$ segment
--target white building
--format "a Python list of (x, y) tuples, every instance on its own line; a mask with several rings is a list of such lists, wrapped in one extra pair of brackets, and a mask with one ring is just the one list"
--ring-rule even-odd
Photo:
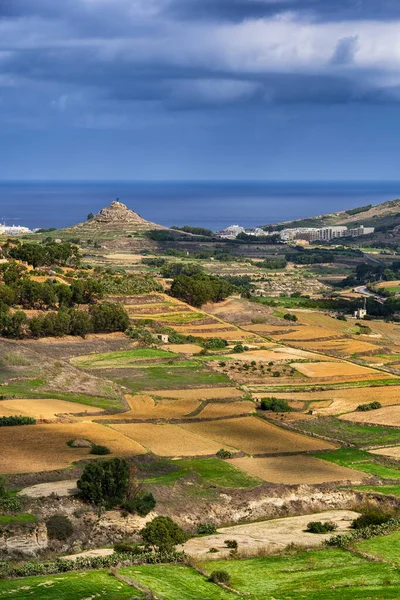
[(241, 233), (245, 232), (244, 228), (238, 225), (231, 225), (225, 229), (218, 232), (216, 234), (218, 237), (226, 239), (236, 239), (237, 236)]
[(0, 226), (0, 234), (5, 235), (20, 235), (24, 234), (33, 233), (32, 232), (29, 228), (21, 226), (7, 226), (4, 224)]

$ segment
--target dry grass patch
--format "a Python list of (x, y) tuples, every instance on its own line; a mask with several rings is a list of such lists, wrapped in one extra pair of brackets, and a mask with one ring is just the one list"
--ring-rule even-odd
[(311, 451), (328, 448), (335, 448), (334, 444), (282, 429), (256, 417), (245, 417), (241, 418), (185, 424), (181, 427), (191, 432), (216, 440), (220, 446), (225, 445), (235, 447), (249, 454), (272, 454)]
[[(375, 410), (364, 412), (360, 412), (358, 411), (347, 414), (340, 417), (342, 420), (379, 425), (400, 427), (400, 405), (396, 406), (390, 406)], [(400, 441), (400, 431), (399, 433), (399, 443)]]
[[(311, 342), (303, 342), (301, 347), (311, 350), (316, 350), (330, 352), (337, 352), (349, 356), (356, 353), (367, 353), (379, 349), (378, 345), (360, 340), (346, 339), (338, 339), (338, 340)], [(367, 360), (369, 360), (368, 356)]]
[(292, 367), (307, 377), (313, 378), (314, 377), (318, 378), (333, 377), (331, 378), (356, 377), (384, 378), (389, 374), (384, 374), (367, 367), (360, 366), (352, 363), (342, 362), (327, 362), (312, 363), (292, 363)]
[(400, 458), (400, 446), (397, 446), (393, 447), (380, 448), (373, 450), (369, 450), (372, 454), (376, 454), (381, 456), (385, 456), (399, 460)]
[(116, 431), (138, 442), (148, 449), (152, 452), (160, 456), (191, 456), (210, 455), (215, 454), (220, 449), (220, 445), (209, 438), (186, 430), (177, 425), (167, 424), (152, 424), (145, 423), (141, 424), (117, 424), (110, 426)]
[(278, 346), (278, 347), (271, 346), (271, 348), (267, 350), (260, 350), (254, 349), (242, 353), (229, 355), (234, 359), (238, 360), (275, 361), (289, 361), (297, 359), (322, 360), (320, 355), (309, 352), (291, 348)]
[[(96, 408), (86, 405), (53, 399), (16, 399), (14, 400), (8, 400), (0, 401), (0, 416), (22, 415), (32, 417), (41, 420), (56, 419), (57, 415), (96, 412)], [(104, 412), (100, 410), (98, 412)]]
[[(314, 534), (305, 532), (308, 522), (313, 521), (334, 521), (338, 526), (338, 532), (346, 531), (350, 528), (351, 522), (360, 514), (347, 510), (330, 510), (324, 512), (264, 521), (218, 529), (218, 534), (193, 538), (184, 544), (184, 549), (190, 556), (209, 559), (215, 557), (221, 558), (228, 555), (230, 550), (225, 547), (224, 539), (235, 539), (238, 543), (240, 551), (254, 554), (259, 549), (271, 552), (281, 550), (290, 544), (309, 546), (318, 546), (326, 539), (332, 536), (332, 533), (324, 534)], [(212, 546), (219, 550), (218, 554), (209, 554), (209, 550)]]
[(2, 429), (0, 437), (0, 473), (9, 474), (47, 471), (69, 467), (74, 461), (97, 457), (89, 454), (90, 449), (74, 448), (67, 446), (68, 441), (78, 438), (88, 439), (96, 444), (108, 446), (114, 455), (121, 456), (137, 455), (146, 453), (144, 447), (116, 431), (99, 424), (87, 422), (88, 423), (58, 424), (51, 424), (23, 426)]
[(245, 401), (241, 402), (217, 402), (213, 403), (211, 402), (205, 406), (203, 410), (196, 416), (199, 418), (219, 418), (240, 415), (244, 415), (255, 412), (255, 404), (250, 401)]
[(357, 471), (331, 463), (320, 459), (305, 455), (296, 455), (292, 456), (288, 456), (261, 458), (255, 458), (247, 457), (228, 460), (232, 465), (239, 468), (252, 475), (271, 483), (290, 485), (295, 484), (318, 484), (328, 482), (350, 481), (354, 483), (360, 482), (366, 476)]
[(303, 326), (290, 333), (286, 334), (278, 334), (271, 336), (274, 339), (280, 340), (295, 341), (301, 341), (331, 338), (338, 338), (338, 332), (334, 330), (329, 330), (321, 327), (311, 326)]
[(194, 344), (165, 344), (167, 345), (163, 345), (163, 349), (168, 350), (175, 353), (188, 354), (195, 354), (199, 353), (202, 349), (202, 346)]
[(138, 394), (134, 396), (127, 395), (126, 398), (130, 407), (129, 411), (112, 415), (107, 415), (95, 420), (114, 421), (119, 421), (131, 419), (136, 420), (164, 419), (181, 418), (194, 411), (199, 405), (199, 400), (181, 399), (157, 400), (156, 402), (150, 395), (142, 394)]
[(358, 405), (375, 401), (379, 401), (382, 405), (392, 405), (400, 402), (400, 387), (394, 386), (387, 387), (355, 388), (311, 392), (289, 393), (274, 393), (274, 397), (301, 402), (306, 402), (308, 406), (316, 410), (319, 416), (332, 416), (355, 411)]

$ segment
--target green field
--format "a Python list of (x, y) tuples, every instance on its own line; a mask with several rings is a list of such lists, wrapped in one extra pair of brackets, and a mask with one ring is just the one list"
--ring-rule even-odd
[(148, 367), (142, 370), (137, 369), (135, 373), (132, 373), (132, 377), (118, 377), (117, 374), (110, 371), (106, 376), (113, 379), (117, 383), (128, 388), (133, 392), (139, 392), (143, 390), (158, 389), (170, 389), (190, 387), (200, 387), (227, 384), (231, 383), (228, 377), (223, 374), (199, 368), (198, 363), (193, 363), (193, 366), (183, 366), (179, 364), (171, 368), (171, 365)]
[(400, 485), (380, 485), (376, 486), (356, 486), (352, 488), (352, 489), (385, 495), (395, 496), (400, 498)]
[(388, 562), (400, 565), (400, 531), (386, 536), (376, 537), (366, 540), (356, 543), (356, 549), (362, 552)]
[(175, 353), (160, 349), (146, 348), (139, 348), (130, 350), (105, 353), (98, 353), (88, 356), (82, 356), (71, 359), (71, 363), (82, 368), (102, 368), (112, 366), (126, 366), (144, 359), (169, 358), (174, 358), (177, 356)]
[[(227, 600), (237, 598), (252, 600), (360, 600), (400, 599), (400, 571), (392, 566), (399, 561), (400, 532), (385, 537), (372, 539), (358, 543), (357, 549), (377, 557), (382, 562), (375, 562), (346, 550), (332, 549), (304, 551), (268, 557), (237, 560), (208, 561), (201, 564), (201, 569), (209, 574), (216, 569), (229, 572), (232, 586), (239, 594), (221, 588), (189, 566), (177, 564), (165, 565), (138, 565), (118, 569), (118, 573), (151, 589), (152, 593), (165, 600)], [(35, 577), (0, 582), (0, 598), (43, 600), (87, 600), (97, 598), (124, 600), (145, 597), (133, 588), (111, 576), (104, 570)]]
[(231, 593), (210, 582), (204, 577), (189, 567), (182, 565), (167, 565), (163, 566), (155, 565), (144, 565), (120, 569), (120, 573), (126, 575), (150, 588), (153, 593), (165, 600), (232, 600), (239, 597)]
[(36, 517), (29, 513), (21, 513), (14, 516), (8, 515), (0, 515), (0, 527), (3, 525), (9, 525), (26, 524), (36, 522)]
[(7, 598), (14, 600), (23, 600), (27, 599), (38, 600), (85, 600), (97, 598), (104, 600), (131, 600), (135, 597), (140, 599), (145, 597), (131, 587), (109, 575), (106, 571), (91, 571), (87, 572), (50, 575), (43, 577), (36, 577), (7, 581), (0, 581), (0, 599)]
[(359, 447), (377, 445), (375, 446), (395, 444), (399, 442), (400, 429), (390, 428), (382, 426), (372, 426), (362, 425), (338, 419), (334, 417), (321, 417), (311, 421), (299, 421), (295, 423), (296, 428), (301, 431), (307, 433), (313, 433), (344, 442), (353, 444)]
[(203, 565), (207, 572), (218, 569), (226, 570), (231, 576), (231, 583), (233, 587), (249, 594), (251, 599), (280, 600), (329, 600), (333, 599), (350, 600), (374, 600), (400, 597), (400, 574), (387, 563), (375, 563), (341, 550), (323, 550), (321, 551), (300, 552), (292, 555), (250, 559), (242, 561), (213, 561)]
[(369, 452), (357, 449), (346, 448), (342, 448), (335, 451), (315, 454), (314, 456), (342, 466), (365, 472), (365, 473), (386, 479), (400, 479), (400, 469), (393, 468), (380, 463), (380, 456), (370, 454)]
[(223, 487), (230, 488), (252, 488), (262, 484), (264, 482), (249, 475), (243, 471), (220, 459), (216, 458), (194, 458), (174, 461), (170, 461), (172, 465), (179, 468), (169, 473), (147, 479), (148, 482), (160, 485), (171, 485), (176, 481), (192, 473), (196, 474), (207, 482)]

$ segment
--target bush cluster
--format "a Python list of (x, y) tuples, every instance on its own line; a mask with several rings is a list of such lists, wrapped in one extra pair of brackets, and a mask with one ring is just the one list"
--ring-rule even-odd
[(0, 579), (4, 579), (23, 578), (31, 576), (45, 575), (62, 573), (72, 571), (80, 571), (94, 569), (103, 569), (118, 565), (125, 566), (129, 566), (137, 564), (183, 563), (187, 557), (184, 552), (148, 552), (142, 553), (136, 557), (131, 553), (119, 553), (108, 556), (86, 557), (80, 557), (74, 560), (63, 560), (61, 557), (53, 561), (37, 562), (28, 562), (17, 564), (4, 561), (0, 561)]
[(280, 412), (289, 412), (292, 410), (288, 403), (285, 399), (279, 399), (272, 397), (262, 398), (260, 405), (261, 410), (265, 411)]
[(199, 307), (208, 302), (219, 302), (225, 299), (235, 291), (235, 288), (226, 281), (220, 278), (202, 273), (198, 273), (193, 275), (178, 275), (173, 281), (170, 292), (172, 296), (177, 298), (195, 307)]
[(137, 514), (143, 517), (150, 513), (154, 509), (156, 505), (156, 501), (152, 493), (144, 493), (142, 492), (132, 499), (125, 500), (122, 506), (127, 512), (133, 514)]
[(0, 417), (0, 427), (12, 426), (27, 425), (31, 425), (36, 424), (36, 419), (32, 417), (14, 415), (16, 416), (11, 416), (5, 417), (7, 416)]
[(229, 585), (230, 583), (230, 577), (229, 573), (223, 570), (217, 570), (212, 572), (209, 578), (210, 581), (217, 584), (221, 583), (225, 585)]
[(214, 525), (210, 523), (199, 523), (197, 526), (196, 530), (197, 534), (202, 535), (210, 535), (215, 534), (217, 530), (215, 526), (216, 525)]
[(400, 519), (396, 518), (392, 518), (386, 522), (379, 525), (370, 525), (361, 529), (357, 529), (353, 532), (348, 534), (338, 534), (325, 541), (325, 544), (330, 547), (346, 548), (354, 542), (380, 536), (389, 534), (398, 530), (400, 526)]
[(232, 453), (230, 451), (226, 450), (223, 448), (221, 448), (221, 449), (217, 451), (216, 456), (219, 458), (224, 459), (228, 459), (232, 457)]
[(382, 404), (380, 402), (376, 401), (373, 402), (359, 405), (356, 410), (362, 412), (374, 410), (382, 408)]
[(313, 522), (309, 522), (307, 525), (306, 531), (310, 533), (321, 534), (328, 533), (336, 530), (338, 526), (334, 523), (330, 521), (324, 522), (319, 521), (315, 521)]

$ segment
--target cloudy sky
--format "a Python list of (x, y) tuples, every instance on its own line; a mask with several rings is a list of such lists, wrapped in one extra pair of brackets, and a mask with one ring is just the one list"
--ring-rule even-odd
[(399, 179), (400, 123), (400, 0), (0, 0), (0, 179), (328, 179)]

